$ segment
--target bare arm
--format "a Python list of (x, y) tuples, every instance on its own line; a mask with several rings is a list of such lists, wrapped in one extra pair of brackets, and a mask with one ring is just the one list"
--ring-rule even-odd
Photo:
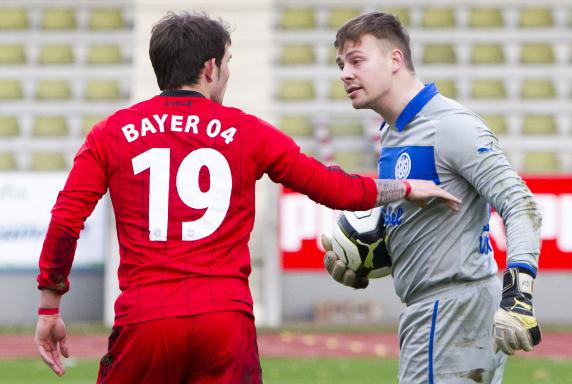
[[(67, 358), (69, 354), (67, 346), (67, 338), (65, 326), (62, 317), (58, 314), (40, 314), (38, 318), (34, 340), (41, 358), (59, 377), (65, 373), (65, 369), (60, 358), (60, 354)], [(44, 288), (41, 292), (39, 307), (43, 309), (58, 309), (60, 304), (61, 295), (54, 291)]]
[[(440, 188), (431, 181), (425, 180), (406, 180), (408, 181), (385, 179), (376, 179), (376, 183), (378, 194), (376, 201), (376, 207), (405, 198), (423, 207), (426, 205), (426, 200), (434, 197), (443, 199), (450, 208), (457, 211), (461, 202), (459, 199)], [(411, 187), (408, 192), (406, 183)]]

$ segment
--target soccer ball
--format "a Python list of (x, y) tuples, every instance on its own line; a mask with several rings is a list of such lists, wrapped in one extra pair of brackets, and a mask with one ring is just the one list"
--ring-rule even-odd
[(390, 274), (392, 270), (391, 259), (386, 248), (384, 239), (385, 229), (381, 212), (381, 208), (375, 208), (367, 211), (353, 212), (345, 211), (341, 213), (334, 228), (332, 235), (332, 243), (333, 251), (345, 262), (351, 270), (362, 273), (365, 268), (367, 272), (366, 276), (370, 278), (378, 278), (386, 276)]

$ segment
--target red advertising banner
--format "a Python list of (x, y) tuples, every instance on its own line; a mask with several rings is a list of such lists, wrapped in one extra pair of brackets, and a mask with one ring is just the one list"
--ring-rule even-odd
[[(283, 189), (279, 198), (279, 245), (282, 257), (282, 267), (286, 270), (323, 270), (322, 260), (324, 251), (319, 243), (320, 233), (330, 233), (338, 213), (313, 202), (305, 196)], [(561, 270), (572, 271), (572, 176), (560, 177), (524, 176), (525, 181), (536, 197), (543, 219), (541, 235), (542, 242), (539, 268), (543, 270)], [(490, 233), (496, 259), (500, 270), (505, 269), (506, 247), (506, 239), (502, 220), (496, 212), (492, 214), (490, 224)]]

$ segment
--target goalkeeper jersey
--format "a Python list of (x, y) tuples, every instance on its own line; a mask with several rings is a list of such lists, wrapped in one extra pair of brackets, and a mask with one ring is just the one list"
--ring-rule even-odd
[(65, 293), (69, 288), (68, 277), (80, 231), (100, 198), (109, 190), (115, 216), (120, 256), (118, 274), (121, 293), (115, 304), (115, 326), (162, 318), (191, 315), (210, 311), (239, 310), (252, 314), (252, 300), (247, 279), (251, 271), (248, 241), (253, 226), (255, 209), (255, 182), (266, 173), (274, 181), (308, 196), (317, 202), (336, 209), (361, 210), (373, 208), (377, 195), (377, 187), (372, 179), (346, 173), (337, 167), (327, 167), (300, 152), (294, 141), (267, 123), (238, 109), (223, 106), (193, 91), (167, 91), (151, 99), (118, 111), (93, 127), (76, 156), (68, 178), (52, 210), (52, 217), (40, 257), (39, 287)]
[(394, 282), (397, 293), (405, 304), (435, 287), (482, 279), (498, 272), (489, 237), (489, 220), (492, 206), (505, 221), (507, 240), (507, 263), (520, 265), (536, 273), (540, 242), (540, 215), (532, 194), (508, 161), (495, 136), (479, 117), (456, 102), (440, 95), (434, 84), (429, 84), (410, 101), (393, 125), (383, 125), (381, 133), (381, 150), (378, 169), (380, 178), (401, 179), (422, 179), (431, 180), (462, 200), (459, 212), (450, 211), (444, 203), (433, 199), (424, 210), (412, 203), (402, 200), (383, 207), (387, 247), (392, 257)]

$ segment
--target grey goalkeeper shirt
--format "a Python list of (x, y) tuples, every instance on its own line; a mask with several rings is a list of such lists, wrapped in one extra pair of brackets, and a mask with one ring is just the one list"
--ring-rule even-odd
[(425, 209), (405, 200), (383, 206), (382, 211), (386, 228), (386, 243), (393, 262), (393, 275), (396, 292), (405, 304), (437, 286), (478, 280), (495, 274), (498, 270), (489, 238), (489, 222), (492, 206), (504, 220), (507, 240), (507, 263), (525, 268), (536, 274), (539, 251), (541, 218), (535, 201), (527, 186), (509, 163), (496, 138), (479, 117), (456, 102), (439, 94), (434, 84), (429, 84), (410, 101), (393, 125), (383, 125), (381, 132), (381, 150), (378, 168), (380, 179), (420, 179), (431, 180), (462, 200), (459, 213), (452, 211), (441, 201), (433, 199)]

